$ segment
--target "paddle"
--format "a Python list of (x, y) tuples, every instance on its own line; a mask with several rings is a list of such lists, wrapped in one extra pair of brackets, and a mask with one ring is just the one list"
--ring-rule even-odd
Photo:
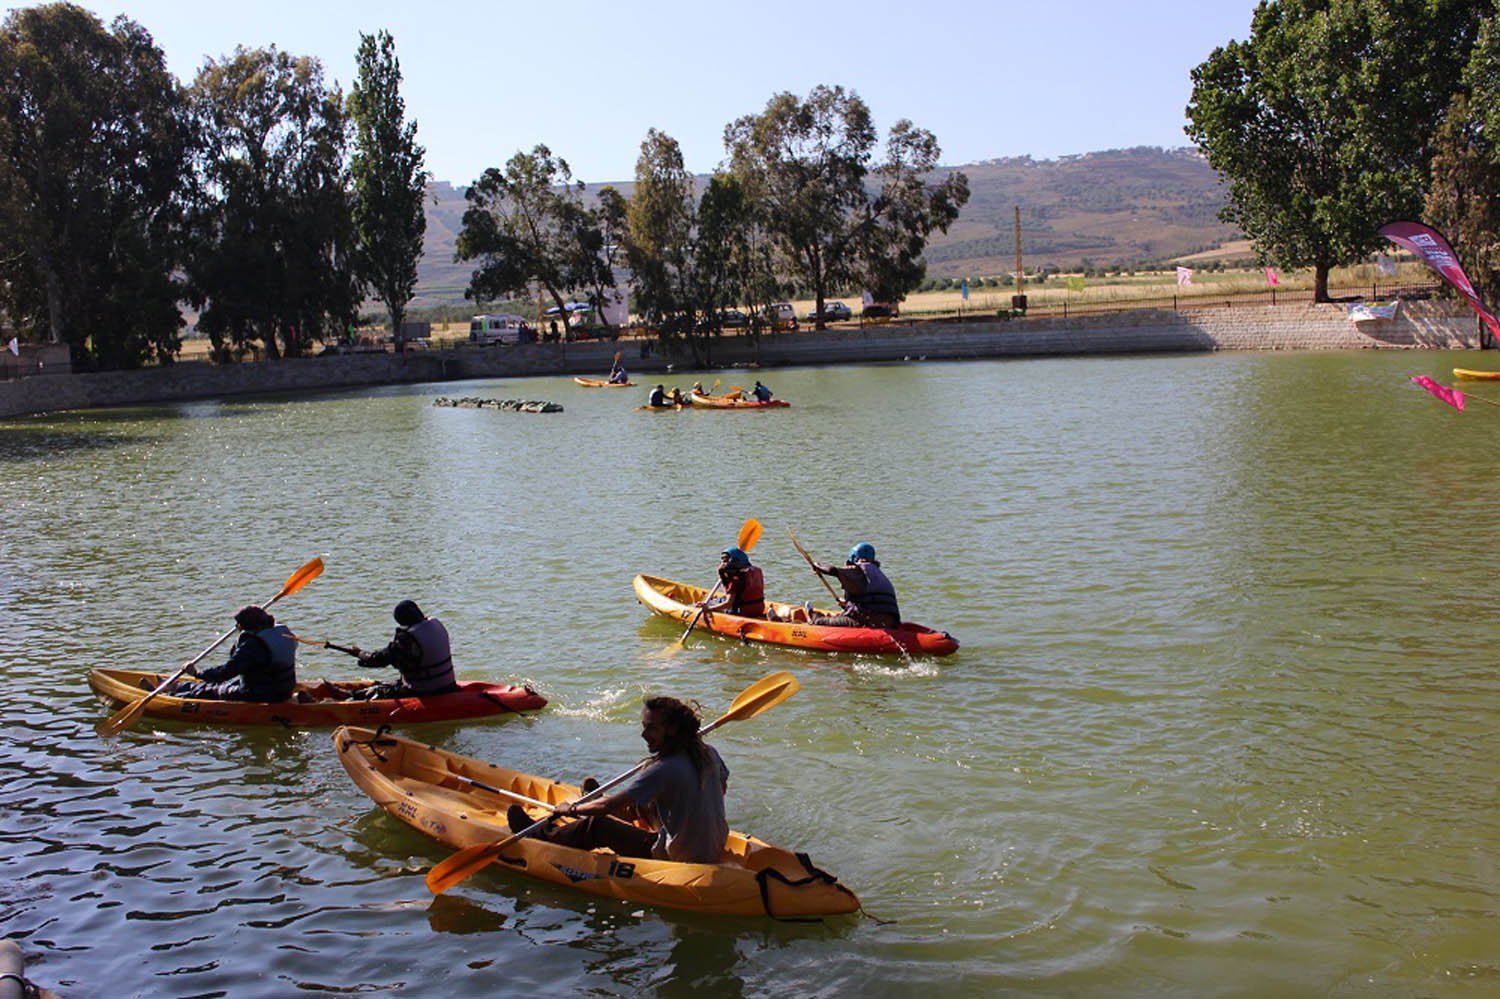
[[(762, 525), (753, 518), (749, 518), (743, 525), (737, 539), (737, 547), (748, 553), (752, 550), (762, 534)], [(669, 646), (667, 652), (674, 653), (684, 647), (686, 639), (706, 610), (706, 606), (714, 597), (722, 584), (722, 578), (716, 583), (681, 636), (673, 646)]]
[(352, 656), (357, 657), (361, 654), (361, 650), (356, 648), (341, 646), (326, 640), (322, 641), (304, 638), (299, 636), (292, 635), (291, 638), (295, 641), (301, 643), (343, 652)]
[[(139, 719), (148, 703), (171, 686), (190, 668), (206, 657), (238, 630), (238, 625), (228, 631), (195, 658), (182, 665), (176, 672), (142, 698), (132, 702), (121, 710), (96, 726), (96, 731), (103, 736), (112, 735), (132, 725)], [(281, 590), (261, 606), (269, 607), (283, 597), (293, 594), (322, 573), (324, 566), (321, 558), (315, 558), (301, 567), (289, 577)]]
[[(500, 841), (471, 846), (460, 850), (433, 868), (426, 877), (426, 885), (433, 894), (440, 894), (495, 861), (506, 847), (529, 834), (547, 822), (550, 816)], [(700, 730), (700, 736), (705, 735), (727, 722), (747, 719), (764, 712), (797, 692), (801, 685), (789, 672), (779, 672), (766, 677), (747, 688), (738, 696), (724, 715)], [(607, 791), (633, 776), (653, 761), (648, 759), (578, 798), (574, 803), (581, 803), (600, 797)], [(555, 812), (560, 806), (547, 806)]]
[(808, 553), (800, 544), (788, 527), (787, 532), (797, 550), (804, 558), (828, 591), (830, 596), (842, 607), (843, 603), (826, 579), (823, 574), (817, 571), (815, 564)]

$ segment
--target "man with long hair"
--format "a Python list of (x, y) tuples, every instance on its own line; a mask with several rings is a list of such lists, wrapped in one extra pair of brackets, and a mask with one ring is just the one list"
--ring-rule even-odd
[[(692, 706), (669, 696), (654, 696), (644, 702), (641, 733), (652, 761), (623, 791), (582, 803), (570, 803), (558, 809), (557, 815), (578, 820), (542, 828), (540, 837), (555, 844), (586, 850), (602, 847), (619, 855), (694, 863), (718, 863), (728, 834), (724, 803), (729, 771), (716, 751), (699, 737), (700, 719)], [(520, 832), (534, 822), (519, 805), (510, 808), (507, 818), (513, 832)]]

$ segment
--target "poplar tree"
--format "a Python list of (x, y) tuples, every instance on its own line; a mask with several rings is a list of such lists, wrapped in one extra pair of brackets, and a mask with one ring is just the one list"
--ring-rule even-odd
[(428, 175), (424, 168), (425, 149), (416, 143), (416, 121), (407, 122), (400, 88), (402, 77), (391, 34), (383, 31), (374, 36), (362, 34), (357, 57), (357, 76), (350, 93), (349, 108), (355, 133), (351, 170), (353, 182), (353, 220), (358, 243), (360, 274), (387, 308), (393, 336), (399, 336), (407, 305), (415, 293), (426, 223), (423, 203)]

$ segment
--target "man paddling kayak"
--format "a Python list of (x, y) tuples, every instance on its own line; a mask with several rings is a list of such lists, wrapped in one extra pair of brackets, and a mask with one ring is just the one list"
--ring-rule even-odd
[(457, 688), (451, 655), (449, 637), (445, 627), (438, 619), (426, 616), (414, 601), (408, 599), (396, 604), (393, 614), (398, 626), (392, 640), (384, 649), (371, 653), (353, 649), (363, 667), (393, 666), (401, 672), (400, 680), (375, 684), (354, 694), (361, 699), (381, 699), (447, 693)]
[[(625, 857), (651, 858), (688, 863), (718, 863), (728, 835), (724, 801), (729, 772), (716, 750), (701, 739), (699, 714), (689, 705), (669, 696), (655, 696), (644, 701), (641, 735), (651, 755), (651, 762), (623, 791), (581, 803), (571, 802), (560, 807), (555, 815), (572, 821), (544, 826), (537, 833), (542, 839), (571, 848), (590, 850), (601, 847)], [(525, 830), (535, 822), (519, 804), (507, 811), (507, 821), (514, 834)], [(646, 820), (652, 831), (632, 823), (637, 818)]]
[(837, 577), (844, 590), (843, 604), (846, 613), (841, 615), (812, 617), (810, 623), (821, 626), (891, 628), (899, 627), (901, 621), (894, 586), (881, 569), (873, 545), (863, 542), (852, 547), (844, 566), (834, 566), (813, 562), (812, 567), (817, 574)]
[(296, 643), (286, 625), (277, 625), (273, 615), (257, 605), (246, 605), (235, 611), (234, 622), (242, 631), (224, 665), (199, 672), (190, 667), (187, 672), (197, 678), (197, 682), (180, 682), (171, 690), (164, 692), (176, 697), (215, 700), (274, 702), (288, 700), (295, 686), (295, 661)]

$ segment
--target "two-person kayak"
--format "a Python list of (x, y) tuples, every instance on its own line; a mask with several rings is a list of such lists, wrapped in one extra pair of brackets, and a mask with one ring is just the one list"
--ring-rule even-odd
[[(225, 725), (281, 725), (287, 727), (331, 727), (353, 723), (404, 724), (479, 719), (497, 715), (540, 710), (548, 700), (526, 686), (473, 681), (460, 683), (457, 690), (443, 694), (372, 700), (355, 699), (351, 695), (374, 684), (373, 680), (298, 682), (292, 697), (281, 703), (182, 698), (163, 693), (151, 700), (144, 713), (158, 719)], [(89, 686), (102, 698), (123, 705), (143, 698), (149, 692), (141, 686), (144, 679), (153, 687), (166, 678), (166, 674), (127, 670), (96, 668), (88, 673)]]
[[(731, 830), (718, 864), (699, 864), (620, 856), (604, 850), (584, 851), (529, 837), (512, 841), (495, 860), (495, 867), (593, 894), (636, 903), (708, 913), (788, 918), (857, 912), (859, 899), (805, 856)], [(472, 759), (444, 750), (362, 728), (344, 727), (333, 733), (335, 753), (357, 786), (389, 814), (456, 850), (505, 840), (511, 836), (506, 814), (512, 804), (532, 802), (537, 816), (545, 814), (542, 808), (575, 800), (583, 794), (578, 787)]]
[(777, 399), (761, 401), (752, 398), (745, 398), (737, 393), (715, 396), (695, 392), (689, 397), (693, 406), (704, 408), (729, 409), (760, 409), (789, 407), (790, 403)]
[[(956, 652), (960, 645), (950, 634), (907, 621), (895, 628), (837, 627), (808, 624), (803, 606), (766, 601), (765, 605), (779, 620), (738, 616), (721, 611), (704, 612), (698, 622), (698, 627), (742, 639), (818, 650), (878, 654), (901, 653), (943, 656)], [(639, 601), (655, 613), (687, 623), (700, 613), (698, 603), (709, 596), (708, 589), (640, 573), (632, 582)], [(814, 616), (830, 616), (836, 612), (814, 609)]]
[(575, 376), (574, 381), (579, 385), (585, 387), (632, 387), (637, 384), (631, 381), (619, 382), (613, 382), (606, 380), (588, 378), (580, 376)]

